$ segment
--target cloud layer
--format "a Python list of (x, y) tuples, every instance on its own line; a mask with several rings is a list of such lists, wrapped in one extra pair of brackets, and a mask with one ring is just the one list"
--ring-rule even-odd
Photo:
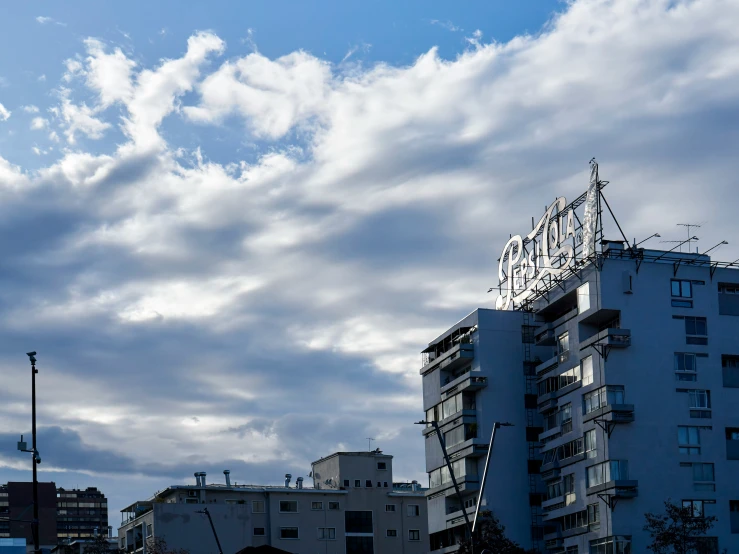
[[(179, 57), (146, 65), (115, 45), (89, 37), (68, 63), (53, 106), (24, 108), (33, 129), (46, 129), (66, 144), (52, 164), (32, 172), (0, 157), (2, 321), (0, 371), (7, 386), (0, 394), (0, 425), (21, 432), (28, 429), (28, 392), (23, 351), (38, 350), (42, 452), (56, 472), (155, 476), (163, 486), (199, 470), (230, 466), (239, 482), (278, 481), (284, 469), (307, 470), (310, 461), (337, 449), (363, 449), (367, 436), (396, 457), (396, 478), (422, 479), (423, 443), (412, 423), (422, 414), (418, 352), (425, 343), (477, 306), (492, 307), (496, 258), (509, 233), (525, 230), (529, 217), (556, 195), (577, 195), (587, 184), (587, 161), (595, 155), (610, 186), (606, 192), (626, 231), (636, 237), (677, 234), (679, 221), (711, 218), (701, 242), (707, 247), (733, 235), (739, 83), (739, 4), (725, 0), (575, 0), (539, 34), (487, 45), (473, 35), (469, 50), (454, 60), (442, 60), (433, 47), (410, 66), (336, 66), (302, 50), (274, 60), (255, 52), (231, 59), (226, 44), (212, 32), (193, 33)], [(0, 449), (0, 463), (19, 468), (15, 453)], [(114, 508), (136, 499), (115, 498)]]

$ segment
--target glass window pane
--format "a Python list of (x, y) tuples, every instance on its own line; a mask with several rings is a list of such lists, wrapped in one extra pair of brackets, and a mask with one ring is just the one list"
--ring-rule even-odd
[(589, 283), (585, 283), (577, 289), (578, 313), (582, 313), (586, 311), (590, 308)]
[(681, 292), (683, 297), (688, 297), (688, 298), (692, 297), (691, 286), (691, 282), (689, 281), (682, 281), (681, 284), (682, 289)]
[(671, 288), (672, 296), (680, 296), (680, 282), (678, 281), (672, 281), (671, 284)]
[(696, 318), (696, 334), (699, 335), (707, 335), (707, 322), (705, 318)]
[(686, 317), (685, 320), (686, 334), (689, 335), (695, 335), (696, 331), (695, 318), (690, 317)]

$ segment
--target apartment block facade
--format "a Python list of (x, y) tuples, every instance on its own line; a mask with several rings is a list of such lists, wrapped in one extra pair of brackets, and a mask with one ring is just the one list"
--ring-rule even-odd
[[(426, 419), (437, 418), (444, 432), (466, 506), (472, 514), (492, 421), (510, 421), (517, 426), (497, 431), (483, 503), (505, 523), (508, 535), (524, 546), (548, 553), (628, 554), (646, 552), (650, 539), (644, 528), (646, 512), (664, 512), (663, 502), (669, 499), (694, 511), (695, 517), (714, 516), (718, 519), (705, 541), (712, 552), (739, 550), (739, 268), (713, 261), (706, 255), (648, 250), (613, 241), (602, 241), (599, 249), (561, 271), (550, 287), (538, 287), (525, 303), (510, 310), (477, 310), (430, 344), (425, 353), (434, 356), (422, 367)], [(427, 491), (432, 552), (455, 552), (454, 542), (464, 535), (464, 522), (453, 490), (432, 430), (426, 428), (426, 456), (431, 488)], [(522, 278), (514, 285), (519, 292), (527, 285)], [(461, 402), (450, 399), (461, 392)], [(531, 461), (532, 451), (540, 461)]]
[(248, 546), (270, 545), (295, 554), (363, 554), (367, 553), (424, 554), (428, 551), (428, 522), (424, 492), (417, 484), (392, 483), (392, 456), (378, 452), (340, 452), (314, 462), (311, 471), (313, 488), (303, 487), (303, 478), (299, 476), (293, 485), (291, 475), (287, 474), (284, 486), (234, 485), (227, 472), (225, 484), (206, 483), (206, 474), (197, 473), (195, 485), (176, 485), (156, 494), (153, 500), (136, 502), (122, 511), (123, 519), (118, 534), (121, 548), (127, 552), (146, 554), (148, 537), (162, 537), (171, 548), (186, 548), (193, 554), (209, 554), (215, 550), (215, 543), (204, 508), (208, 509), (224, 552), (236, 552)]
[[(38, 483), (39, 505), (39, 535), (40, 545), (50, 550), (59, 543), (74, 539), (83, 539), (92, 537), (97, 533), (108, 534), (108, 521), (107, 500), (103, 493), (93, 486), (85, 489), (63, 489), (52, 482)], [(33, 484), (29, 482), (10, 482), (0, 486), (0, 538), (24, 538), (29, 545), (33, 545), (31, 522), (33, 514)]]

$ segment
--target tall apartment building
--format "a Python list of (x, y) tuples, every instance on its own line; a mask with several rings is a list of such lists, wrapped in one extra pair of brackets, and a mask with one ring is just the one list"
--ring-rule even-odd
[(162, 537), (171, 548), (186, 548), (193, 554), (211, 554), (216, 547), (204, 509), (208, 508), (224, 552), (237, 552), (249, 546), (269, 545), (297, 554), (363, 554), (367, 553), (424, 554), (429, 550), (426, 504), (423, 490), (415, 484), (394, 484), (392, 478), (392, 456), (377, 452), (340, 452), (314, 462), (312, 468), (313, 488), (303, 487), (303, 478), (299, 476), (293, 486), (289, 473), (283, 486), (232, 485), (227, 471), (225, 484), (206, 483), (206, 473), (196, 473), (196, 485), (174, 485), (156, 494), (153, 500), (137, 502), (122, 510), (123, 519), (118, 534), (121, 548), (128, 552), (146, 554), (146, 538)]
[[(92, 537), (95, 532), (108, 534), (107, 500), (103, 494), (94, 487), (89, 487), (85, 490), (57, 488), (55, 482), (38, 483), (39, 505), (39, 539), (42, 546), (50, 549), (57, 545), (59, 541)], [(28, 545), (33, 545), (32, 531), (30, 522), (33, 515), (32, 482), (10, 482), (0, 486), (0, 538), (25, 538)]]
[[(501, 295), (496, 306), (502, 311), (478, 310), (431, 344), (428, 350), (437, 357), (424, 366), (424, 402), (428, 418), (441, 416), (451, 453), (460, 453), (453, 469), (463, 484), (464, 496), (472, 501), (481, 474), (477, 438), (467, 434), (474, 422), (485, 443), (493, 421), (508, 420), (525, 427), (502, 428), (496, 438), (485, 495), (486, 506), (499, 516), (514, 540), (550, 553), (628, 554), (645, 552), (651, 538), (643, 529), (645, 512), (664, 512), (663, 502), (668, 499), (692, 510), (696, 517), (718, 517), (707, 541), (714, 551), (739, 551), (739, 308), (739, 272), (736, 265), (714, 262), (707, 255), (643, 249), (616, 241), (595, 241), (600, 237), (600, 187), (596, 172), (590, 190), (570, 205), (559, 198), (527, 237), (512, 237), (500, 259)], [(427, 442), (429, 521), (432, 552), (452, 552), (457, 548), (446, 541), (462, 534), (456, 505), (433, 439)], [(544, 544), (526, 541), (525, 510), (532, 489), (525, 481), (527, 465), (533, 469), (526, 441), (541, 420), (542, 428), (538, 438), (541, 454), (540, 476), (547, 489), (541, 506)], [(520, 373), (530, 373), (528, 356), (533, 358), (536, 398), (523, 394)], [(531, 340), (531, 325), (535, 325), (531, 350), (519, 343)], [(528, 415), (533, 405), (541, 418), (532, 420)], [(462, 406), (449, 399), (461, 391)], [(574, 217), (575, 210), (584, 204), (586, 214)], [(455, 329), (469, 328), (467, 341)]]
[(108, 535), (108, 519), (107, 500), (104, 494), (95, 487), (88, 487), (84, 489), (66, 489), (59, 487), (57, 491), (57, 536), (60, 541), (64, 539), (82, 539), (92, 537), (96, 534), (103, 534)]

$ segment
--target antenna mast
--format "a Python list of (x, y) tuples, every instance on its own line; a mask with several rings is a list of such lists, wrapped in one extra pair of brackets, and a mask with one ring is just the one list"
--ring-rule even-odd
[[(691, 241), (693, 240), (693, 236), (691, 233), (691, 228), (700, 228), (701, 226), (700, 224), (678, 223), (677, 226), (682, 226), (687, 228), (687, 241), (688, 253), (692, 252), (691, 251)], [(682, 245), (679, 250), (682, 252)]]

